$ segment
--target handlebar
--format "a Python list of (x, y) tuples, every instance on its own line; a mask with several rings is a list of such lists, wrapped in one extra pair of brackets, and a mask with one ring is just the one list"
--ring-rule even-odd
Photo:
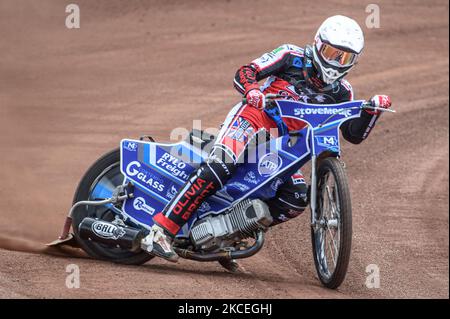
[[(363, 103), (360, 108), (363, 109), (368, 109), (377, 111), (384, 112), (396, 113), (396, 111), (392, 109), (388, 109), (377, 107), (372, 106), (372, 103), (369, 101), (367, 101)], [(270, 102), (276, 99), (284, 98), (286, 97), (282, 95), (269, 93), (270, 94), (265, 95), (265, 103)], [(242, 102), (243, 104), (247, 104), (247, 99), (243, 97)]]

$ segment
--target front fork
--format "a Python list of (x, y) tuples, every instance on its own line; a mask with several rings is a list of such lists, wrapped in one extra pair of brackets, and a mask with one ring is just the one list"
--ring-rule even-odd
[(311, 164), (312, 162), (311, 171), (311, 186), (310, 199), (311, 221), (311, 225), (314, 230), (317, 230), (318, 224), (316, 218), (316, 212), (317, 206), (316, 208), (317, 203), (316, 199), (317, 195), (317, 171), (316, 173), (317, 167), (317, 157), (318, 156), (314, 155), (311, 158)]
[[(311, 158), (312, 165), (311, 174), (310, 198), (311, 220), (311, 226), (315, 231), (319, 228), (323, 227), (323, 226), (322, 222), (317, 220), (316, 216), (317, 208), (317, 171), (318, 159), (316, 155), (313, 155)], [(339, 156), (336, 158), (339, 159), (341, 163), (344, 167), (345, 169), (345, 164), (344, 162), (340, 160)]]

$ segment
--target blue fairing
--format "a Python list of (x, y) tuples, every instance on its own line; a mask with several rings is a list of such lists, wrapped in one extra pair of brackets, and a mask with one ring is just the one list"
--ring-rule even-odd
[[(310, 126), (298, 132), (299, 136), (294, 145), (291, 145), (289, 136), (282, 136), (248, 151), (248, 160), (244, 163), (240, 164), (236, 172), (223, 189), (206, 200), (180, 231), (178, 237), (188, 237), (190, 227), (198, 219), (210, 214), (219, 214), (236, 203), (246, 198), (253, 198), (268, 199), (274, 197), (279, 186), (310, 159), (312, 154), (319, 154), (324, 151), (330, 151), (339, 154), (339, 137), (338, 128), (343, 121), (354, 117), (359, 116), (361, 101), (350, 102), (345, 104), (331, 105), (313, 105), (290, 101), (278, 101), (277, 104), (283, 117), (289, 117), (307, 122)], [(149, 229), (153, 224), (152, 216), (161, 211), (208, 155), (200, 150), (185, 142), (167, 144), (125, 139), (121, 141), (121, 172), (126, 178), (125, 182), (130, 181), (135, 185), (134, 198), (124, 202), (123, 209), (124, 216), (133, 222)]]

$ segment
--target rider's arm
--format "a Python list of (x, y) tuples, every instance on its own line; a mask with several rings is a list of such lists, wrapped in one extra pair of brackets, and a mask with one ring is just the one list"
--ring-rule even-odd
[[(363, 110), (361, 116), (361, 117), (350, 120), (343, 123), (340, 128), (342, 134), (345, 139), (351, 143), (355, 144), (359, 144), (366, 139), (373, 128), (375, 124), (379, 117), (379, 114), (375, 114), (371, 113), (366, 110)], [(342, 80), (341, 82), (342, 96), (342, 100), (338, 102), (344, 102), (353, 100), (354, 95), (352, 87), (346, 80)]]
[(350, 120), (343, 123), (340, 128), (344, 138), (351, 143), (355, 144), (359, 144), (368, 137), (375, 124), (379, 117), (379, 115), (374, 115), (370, 114), (365, 111), (362, 111), (361, 117)]
[(285, 44), (270, 52), (264, 54), (259, 58), (254, 60), (249, 64), (242, 66), (236, 73), (234, 80), (234, 86), (241, 94), (245, 95), (250, 91), (254, 89), (259, 89), (258, 81), (272, 75), (275, 75), (285, 70), (287, 66), (291, 65), (293, 59), (303, 58), (303, 49), (293, 45)]

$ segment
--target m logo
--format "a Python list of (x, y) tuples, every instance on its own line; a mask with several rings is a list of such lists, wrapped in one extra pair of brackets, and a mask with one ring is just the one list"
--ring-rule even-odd
[(336, 143), (335, 139), (332, 135), (331, 137), (329, 136), (325, 136), (324, 139), (324, 144), (331, 145), (333, 145), (333, 147)]
[(334, 136), (316, 136), (316, 141), (319, 146), (330, 148), (335, 147), (338, 145), (338, 141), (336, 137)]

